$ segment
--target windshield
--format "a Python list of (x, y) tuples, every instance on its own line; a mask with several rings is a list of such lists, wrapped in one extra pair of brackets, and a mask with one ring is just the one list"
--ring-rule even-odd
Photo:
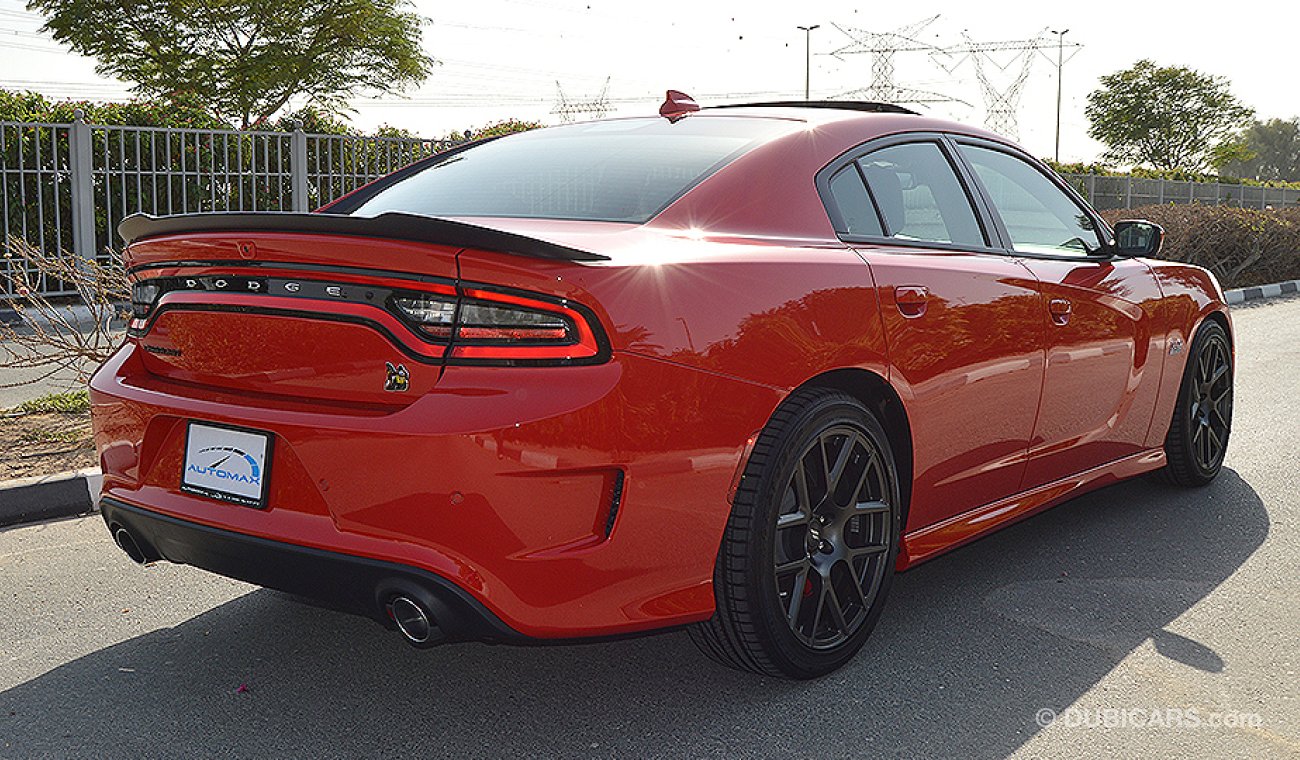
[(704, 178), (767, 138), (801, 128), (800, 122), (748, 117), (689, 117), (672, 124), (664, 118), (613, 120), (531, 131), (488, 142), (461, 152), (380, 190), (351, 213), (372, 216), (391, 211), (441, 217), (516, 217), (644, 223)]

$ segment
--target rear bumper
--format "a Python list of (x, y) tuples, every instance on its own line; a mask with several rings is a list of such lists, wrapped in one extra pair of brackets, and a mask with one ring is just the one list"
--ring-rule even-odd
[(528, 639), (508, 626), (466, 592), (440, 576), (418, 568), (256, 537), (175, 518), (107, 497), (99, 507), (108, 530), (127, 529), (147, 560), (162, 560), (189, 565), (232, 578), (312, 599), (334, 608), (372, 618), (387, 627), (394, 627), (385, 607), (388, 601), (399, 594), (420, 598), (448, 640), (473, 640), (495, 642), (522, 642)]
[[(762, 426), (783, 394), (773, 389), (657, 360), (617, 353), (605, 364), (581, 367), (448, 367), (434, 387), (399, 409), (234, 392), (158, 377), (142, 364), (137, 348), (129, 342), (90, 382), (92, 411), (108, 512), (142, 520), (127, 508), (203, 530), (377, 563), (455, 592), (449, 599), (468, 599), (506, 627), (468, 631), (466, 638), (505, 637), (509, 631), (532, 640), (612, 636), (706, 620), (713, 612), (712, 568), (730, 508), (728, 495), (747, 437)], [(213, 501), (179, 489), (188, 420), (265, 431), (274, 441), (265, 509)], [(323, 585), (338, 585), (346, 607), (377, 616), (374, 569), (349, 582), (350, 569), (324, 572), (292, 562), (281, 572), (279, 560), (250, 570), (237, 553), (209, 550), (201, 542), (160, 539), (160, 556), (307, 597)]]

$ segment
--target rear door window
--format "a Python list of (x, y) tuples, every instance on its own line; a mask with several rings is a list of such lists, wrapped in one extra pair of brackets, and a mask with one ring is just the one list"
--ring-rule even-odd
[(1026, 161), (1001, 151), (970, 145), (961, 145), (960, 150), (979, 178), (1011, 239), (1013, 250), (1024, 253), (1076, 256), (1086, 256), (1098, 250), (1101, 244), (1098, 232), (1090, 216), (1050, 179)]
[(946, 243), (966, 247), (985, 247), (987, 243), (968, 195), (947, 158), (936, 143), (918, 142), (890, 146), (873, 152), (858, 161), (883, 218), (886, 236), (901, 240)]

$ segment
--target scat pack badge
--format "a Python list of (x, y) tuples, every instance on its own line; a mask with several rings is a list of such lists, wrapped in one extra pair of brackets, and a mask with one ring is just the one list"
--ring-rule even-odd
[(408, 390), (409, 386), (409, 373), (406, 367), (402, 364), (395, 365), (390, 362), (386, 362), (387, 377), (384, 388), (385, 391), (404, 392)]

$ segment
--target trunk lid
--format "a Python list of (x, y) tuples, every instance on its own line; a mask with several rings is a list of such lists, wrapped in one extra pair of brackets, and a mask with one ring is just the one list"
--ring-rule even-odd
[(280, 231), (190, 232), (146, 237), (128, 246), (126, 260), (139, 300), (128, 336), (142, 348), (142, 362), (149, 372), (178, 382), (242, 392), (307, 399), (402, 406), (434, 387), (442, 370), (446, 341), (423, 333), (391, 306), (394, 293), (420, 293), (455, 301), (458, 247), (391, 239)]

